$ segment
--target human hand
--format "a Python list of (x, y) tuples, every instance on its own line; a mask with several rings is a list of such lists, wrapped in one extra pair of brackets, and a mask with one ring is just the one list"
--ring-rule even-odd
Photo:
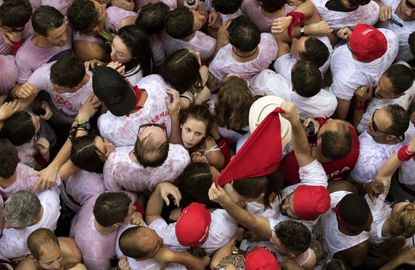
[(385, 191), (385, 189), (384, 184), (380, 181), (376, 180), (372, 180), (364, 184), (364, 189), (367, 193), (372, 202), (375, 203), (377, 197)]
[(48, 140), (46, 138), (42, 137), (35, 141), (36, 144), (39, 150), (39, 152), (41, 155), (45, 160), (49, 160), (50, 154), (50, 144)]
[(284, 17), (280, 17), (274, 20), (272, 24), (271, 31), (272, 34), (277, 35), (284, 33), (287, 30), (291, 23), (293, 18), (290, 16), (286, 16)]
[(281, 116), (288, 120), (291, 124), (295, 122), (300, 121), (299, 115), (293, 102), (285, 101), (280, 105), (280, 108), (284, 111), (281, 113)]
[(225, 191), (222, 187), (216, 185), (216, 183), (213, 183), (208, 192), (209, 199), (214, 202), (218, 203), (222, 205), (222, 204), (227, 202), (232, 201), (230, 197)]
[(36, 86), (33, 85), (28, 83), (24, 83), (19, 87), (18, 88), (15, 93), (16, 97), (23, 99), (31, 98), (36, 96), (38, 94), (38, 90)]
[(167, 92), (167, 96), (165, 98), (166, 106), (170, 116), (176, 116), (178, 117), (180, 109), (180, 94), (177, 90), (173, 89), (167, 89), (166, 92)]
[(97, 67), (101, 66), (105, 66), (105, 63), (96, 59), (92, 59), (94, 60), (86, 61), (85, 60), (84, 65), (87, 70), (92, 70), (96, 68)]
[(125, 256), (121, 256), (118, 262), (118, 266), (119, 270), (130, 270), (130, 268), (127, 257)]
[(199, 68), (199, 73), (202, 79), (202, 82), (204, 86), (207, 82), (209, 75), (209, 71), (207, 66), (204, 65)]
[(33, 191), (42, 191), (54, 185), (56, 180), (59, 169), (59, 168), (52, 163), (49, 166), (42, 170), (34, 173), (34, 176), (38, 176), (39, 178), (37, 182), (35, 184), (33, 188)]
[(208, 15), (208, 19), (207, 17), (208, 22), (208, 26), (211, 26), (220, 25), (220, 17), (218, 13), (216, 11), (212, 10), (211, 10)]
[(7, 102), (3, 103), (0, 107), (0, 121), (2, 121), (6, 120), (12, 116), (15, 113), (21, 109), (21, 105), (17, 100), (13, 100), (15, 101)]
[(191, 154), (191, 161), (194, 163), (200, 162), (204, 163), (208, 163), (208, 161), (205, 155), (204, 154), (197, 151), (196, 151), (192, 153)]
[(380, 6), (380, 12), (379, 17), (380, 21), (386, 21), (392, 18), (392, 10), (391, 6), (386, 5), (382, 4)]
[(42, 101), (40, 107), (41, 108), (44, 110), (44, 113), (41, 115), (40, 116), (42, 119), (47, 120), (51, 119), (53, 117), (53, 113), (49, 104), (47, 101)]
[(76, 118), (78, 122), (87, 122), (97, 111), (101, 104), (100, 100), (92, 93), (91, 93), (84, 103), (81, 106), (78, 111)]
[(202, 90), (198, 93), (195, 99), (195, 104), (200, 105), (204, 103), (209, 100), (211, 96), (211, 92), (209, 88), (205, 86), (204, 86)]
[(409, 149), (410, 152), (415, 153), (415, 136), (410, 142), (408, 145)]
[(173, 184), (169, 182), (161, 182), (157, 187), (157, 192), (158, 190), (160, 196), (165, 202), (168, 207), (170, 205), (170, 201), (169, 196), (170, 194), (173, 198), (174, 202), (176, 206), (179, 206), (181, 198), (181, 194), (178, 188)]
[(113, 61), (109, 63), (108, 62), (107, 67), (109, 67), (117, 71), (120, 75), (124, 76), (125, 74), (125, 65), (119, 62), (118, 62)]
[(336, 34), (338, 38), (345, 40), (348, 40), (352, 32), (348, 27), (344, 27), (340, 29), (339, 29)]
[(321, 21), (314, 23), (311, 24), (307, 26), (308, 32), (309, 35), (318, 36), (326, 36), (330, 34), (333, 30), (329, 24), (324, 20), (321, 20)]
[(364, 85), (357, 88), (354, 94), (358, 102), (365, 103), (371, 99), (375, 88), (373, 87), (368, 86)]
[(133, 213), (130, 218), (130, 224), (143, 226), (144, 224), (145, 226), (145, 222), (144, 222), (142, 214), (139, 212), (133, 212)]
[(135, 3), (133, 1), (125, 0), (112, 0), (111, 3), (112, 6), (116, 6), (123, 9), (130, 11), (133, 11), (134, 9)]

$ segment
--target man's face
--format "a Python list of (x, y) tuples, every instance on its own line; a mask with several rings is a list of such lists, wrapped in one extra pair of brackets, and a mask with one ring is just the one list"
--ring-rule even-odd
[(386, 110), (382, 109), (377, 109), (379, 110), (375, 110), (372, 116), (372, 120), (368, 123), (367, 132), (370, 136), (372, 136), (375, 141), (379, 143), (385, 143), (388, 137), (388, 135), (393, 136), (385, 131), (390, 127), (392, 123), (390, 118)]
[(105, 26), (105, 20), (107, 17), (106, 4), (100, 4), (100, 3), (96, 1), (91, 1), (94, 3), (97, 13), (98, 13), (97, 18), (97, 24), (95, 28), (94, 27), (94, 31), (98, 32), (103, 30)]
[(66, 23), (63, 23), (60, 27), (53, 29), (49, 30), (47, 36), (46, 35), (46, 40), (55, 46), (59, 46), (61, 47), (65, 45), (67, 41), (67, 34), (66, 29), (67, 31), (67, 27)]
[(302, 37), (298, 39), (293, 39), (292, 42), (291, 49), (291, 53), (296, 60), (300, 60), (300, 54), (305, 51), (305, 43), (308, 39), (310, 37)]
[(415, 20), (415, 0), (401, 0), (400, 4), (396, 12), (397, 14), (402, 20), (407, 21), (411, 21)]
[(275, 235), (271, 237), (270, 241), (275, 247), (279, 254), (283, 255), (284, 256), (288, 256), (289, 254), (289, 253), (283, 245), (279, 239), (276, 235)]
[(297, 218), (297, 217), (294, 211), (294, 193), (292, 193), (288, 195), (281, 203), (280, 209), (281, 213), (285, 215), (293, 218)]
[(200, 30), (203, 25), (205, 21), (205, 16), (201, 14), (197, 11), (193, 9), (190, 9), (190, 10), (192, 13), (194, 21), (193, 26), (193, 31), (195, 32)]
[(157, 253), (163, 246), (163, 240), (154, 230), (147, 228), (142, 228), (142, 232), (140, 234), (140, 241), (136, 242), (140, 245), (141, 245), (140, 249), (144, 251), (146, 251), (147, 255), (143, 258), (137, 259), (138, 261), (146, 259), (153, 258)]
[(386, 75), (382, 75), (379, 80), (374, 93), (375, 97), (379, 99), (391, 99), (399, 97), (394, 93), (394, 89), (392, 83), (392, 82)]
[(15, 28), (4, 26), (0, 26), (0, 32), (3, 37), (5, 41), (8, 45), (11, 45), (11, 42), (17, 43), (21, 41), (22, 41), (23, 37), (24, 26)]
[(60, 247), (52, 244), (46, 243), (42, 248), (42, 254), (39, 259), (39, 263), (42, 269), (53, 270), (60, 270), (61, 268), (61, 264), (63, 257)]

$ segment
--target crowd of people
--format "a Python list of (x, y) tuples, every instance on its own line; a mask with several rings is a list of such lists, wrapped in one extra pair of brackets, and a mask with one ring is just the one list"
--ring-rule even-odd
[(0, 269), (39, 270), (43, 269), (64, 270), (218, 269), (274, 270), (413, 269), (415, 265), (415, 72), (415, 0), (0, 0)]

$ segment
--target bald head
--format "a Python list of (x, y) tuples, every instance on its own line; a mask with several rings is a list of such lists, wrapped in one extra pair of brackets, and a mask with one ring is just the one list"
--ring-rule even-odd
[(129, 228), (122, 233), (120, 237), (119, 242), (120, 249), (124, 255), (131, 258), (140, 259), (149, 258), (153, 257), (158, 250), (162, 245), (162, 240), (153, 230), (143, 226), (137, 226)]
[(44, 228), (40, 228), (31, 233), (27, 240), (28, 247), (32, 255), (38, 260), (42, 255), (43, 251), (46, 246), (51, 246), (58, 249), (60, 248), (58, 240), (52, 231), (48, 229)]

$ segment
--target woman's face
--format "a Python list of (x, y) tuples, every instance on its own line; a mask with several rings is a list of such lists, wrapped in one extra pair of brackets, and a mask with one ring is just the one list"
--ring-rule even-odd
[(40, 118), (39, 116), (32, 113), (29, 113), (31, 117), (33, 124), (35, 128), (35, 133), (39, 132), (40, 128)]
[(98, 150), (102, 153), (108, 158), (109, 155), (114, 151), (115, 147), (112, 143), (103, 138), (99, 136), (97, 136), (94, 140), (96, 146)]
[(119, 36), (115, 36), (111, 45), (111, 60), (125, 64), (132, 60), (132, 56), (129, 50), (123, 41)]
[(185, 122), (181, 125), (182, 133), (181, 131), (182, 136), (182, 140), (185, 147), (185, 148), (189, 149), (195, 146), (196, 145), (205, 137), (206, 133), (206, 128), (207, 128), (206, 124), (202, 121), (197, 120), (191, 117), (188, 117)]

